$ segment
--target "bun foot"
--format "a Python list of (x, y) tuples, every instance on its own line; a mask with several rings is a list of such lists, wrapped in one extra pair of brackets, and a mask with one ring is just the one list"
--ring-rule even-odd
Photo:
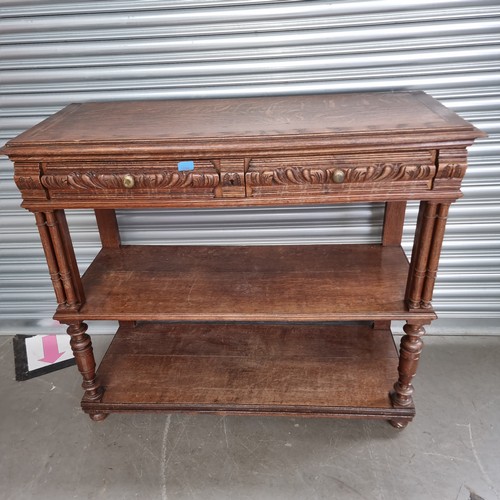
[(410, 421), (408, 420), (406, 420), (392, 419), (387, 422), (391, 423), (389, 424), (395, 428), (399, 429), (403, 429), (408, 425)]
[(107, 418), (108, 414), (106, 413), (89, 413), (89, 416), (91, 420), (96, 421), (101, 421)]

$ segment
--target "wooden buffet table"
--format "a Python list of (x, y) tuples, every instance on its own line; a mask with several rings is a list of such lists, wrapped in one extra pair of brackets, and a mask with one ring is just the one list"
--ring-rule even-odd
[[(415, 416), (411, 385), (423, 344), (424, 326), (436, 318), (431, 301), (449, 205), (461, 196), (460, 187), (466, 168), (467, 147), (483, 133), (422, 92), (402, 92), (176, 101), (110, 102), (73, 104), (7, 143), (3, 150), (15, 164), (15, 180), (23, 196), (23, 207), (34, 212), (58, 304), (55, 319), (67, 324), (75, 359), (83, 378), (83, 408), (93, 420), (101, 420), (113, 412), (150, 411), (383, 418), (402, 428)], [(168, 246), (122, 245), (114, 209), (173, 207), (242, 207), (348, 203), (353, 202), (385, 202), (384, 227), (380, 245), (229, 246)], [(103, 248), (81, 278), (65, 216), (65, 209), (94, 209)], [(85, 320), (117, 320), (120, 326), (97, 372)], [(400, 245), (407, 200), (421, 200), (410, 265)], [(399, 356), (390, 331), (391, 320), (406, 320)]]

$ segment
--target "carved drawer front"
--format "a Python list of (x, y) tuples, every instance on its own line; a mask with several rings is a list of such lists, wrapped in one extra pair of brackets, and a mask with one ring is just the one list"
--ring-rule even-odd
[(87, 200), (107, 198), (111, 199), (138, 198), (179, 198), (188, 197), (213, 198), (220, 195), (220, 175), (217, 160), (171, 161), (97, 162), (80, 162), (76, 160), (72, 162), (44, 164), (41, 183), (47, 191), (50, 199), (83, 199)]
[(252, 197), (315, 194), (357, 194), (382, 192), (391, 193), (425, 192), (432, 189), (432, 182), (436, 172), (434, 151), (419, 151), (372, 154), (331, 155), (307, 157), (259, 158), (250, 160), (246, 174), (247, 196)]

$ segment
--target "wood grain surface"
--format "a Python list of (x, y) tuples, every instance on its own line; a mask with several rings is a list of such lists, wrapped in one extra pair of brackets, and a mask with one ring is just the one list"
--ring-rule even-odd
[(410, 92), (300, 95), (226, 99), (92, 102), (71, 105), (7, 143), (4, 150), (8, 155), (70, 155), (84, 151), (97, 154), (127, 155), (134, 151), (142, 151), (147, 155), (160, 150), (182, 152), (201, 158), (209, 152), (230, 152), (246, 150), (285, 149), (305, 148), (311, 150), (315, 145), (332, 148), (343, 143), (361, 148), (364, 142), (377, 146), (416, 143), (456, 140), (468, 145), (476, 138), (484, 134), (424, 92)]
[[(402, 248), (376, 245), (311, 245), (307, 246), (129, 246), (103, 249), (82, 278), (88, 300), (77, 313), (60, 307), (55, 317), (66, 322), (77, 319), (176, 320), (204, 321), (211, 320), (297, 321), (404, 319), (410, 317), (404, 302), (408, 263)], [(433, 310), (418, 312), (415, 317), (423, 320), (435, 318)]]
[[(467, 168), (467, 147), (485, 134), (423, 92), (379, 92), (220, 99), (114, 102), (72, 104), (9, 142), (0, 150), (14, 161), (14, 179), (22, 195), (24, 208), (34, 211), (58, 303), (55, 319), (67, 324), (85, 393), (82, 405), (93, 420), (102, 420), (112, 411), (187, 411), (387, 418), (396, 427), (403, 428), (414, 415), (413, 382), (423, 345), (424, 326), (436, 318), (431, 303), (449, 206), (462, 195), (460, 187)], [(115, 209), (170, 207), (198, 208), (330, 204), (347, 202), (386, 202), (381, 245), (241, 246), (122, 246)], [(103, 248), (81, 279), (79, 273), (64, 209), (94, 209)], [(85, 320), (118, 320), (121, 326), (95, 378), (95, 362)], [(406, 201), (421, 200), (410, 267), (401, 246)], [(391, 320), (405, 320), (399, 363), (390, 332)], [(324, 326), (325, 321), (369, 321), (372, 327)]]
[(160, 140), (168, 138), (183, 138), (196, 137), (209, 138), (227, 136), (298, 135), (306, 130), (310, 133), (331, 133), (369, 131), (411, 130), (416, 128), (435, 129), (448, 129), (452, 126), (470, 128), (469, 124), (443, 106), (430, 99), (423, 92), (402, 92), (398, 93), (381, 93), (260, 97), (236, 99), (166, 100), (95, 102), (75, 104), (64, 112), (20, 137), (15, 142), (41, 141), (60, 142), (85, 141), (99, 142), (106, 141)]
[(194, 324), (141, 323), (136, 327), (120, 327), (99, 368), (97, 376), (105, 392), (100, 403), (83, 402), (84, 409), (98, 411), (131, 411), (139, 409), (146, 411), (187, 411), (229, 413), (305, 413), (327, 416), (339, 415), (388, 417), (393, 416), (412, 417), (415, 408), (393, 409), (389, 397), (389, 392), (397, 373), (398, 356), (390, 331), (361, 326), (250, 324)]

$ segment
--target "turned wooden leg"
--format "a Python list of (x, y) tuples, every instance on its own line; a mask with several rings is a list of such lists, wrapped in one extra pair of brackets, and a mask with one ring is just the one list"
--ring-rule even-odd
[(65, 215), (63, 210), (59, 210), (54, 212), (35, 212), (35, 217), (48, 266), (50, 275), (59, 307), (78, 310), (85, 300), (83, 288), (66, 221)]
[[(82, 386), (85, 391), (82, 401), (94, 402), (102, 400), (103, 388), (97, 384), (95, 371), (96, 367), (90, 336), (86, 332), (88, 327), (84, 322), (79, 322), (69, 325), (67, 332), (71, 337), (70, 344), (79, 370), (83, 378)], [(92, 412), (89, 415), (91, 419), (96, 421), (105, 419), (107, 414)]]
[(431, 302), (435, 283), (445, 230), (450, 204), (440, 204), (437, 209), (433, 234), (432, 238), (431, 249), (427, 265), (426, 275), (421, 298), (421, 307), (425, 309), (433, 308)]
[[(416, 373), (419, 359), (423, 346), (423, 342), (421, 337), (425, 334), (425, 330), (423, 326), (418, 324), (407, 324), (403, 327), (405, 334), (401, 340), (398, 371), (399, 373), (399, 378), (390, 394), (391, 400), (394, 407), (406, 407), (413, 406), (413, 395), (414, 389), (411, 382)], [(401, 420), (395, 419), (390, 421), (391, 425), (398, 428), (403, 428), (408, 424), (408, 420)]]
[(432, 237), (436, 215), (437, 203), (425, 202), (421, 202), (418, 217), (416, 235), (412, 252), (408, 284), (407, 285), (406, 299), (410, 310), (415, 310), (420, 308), (422, 291), (427, 273), (427, 265), (431, 249)]
[(53, 285), (58, 305), (62, 306), (66, 305), (66, 296), (59, 271), (59, 267), (57, 261), (50, 235), (45, 214), (40, 212), (36, 212), (35, 217), (47, 263), (51, 280)]
[(418, 220), (407, 284), (406, 301), (410, 311), (415, 311), (423, 309), (429, 310), (433, 308), (431, 302), (433, 293), (446, 224), (450, 203), (440, 203), (423, 201), (420, 205)]

